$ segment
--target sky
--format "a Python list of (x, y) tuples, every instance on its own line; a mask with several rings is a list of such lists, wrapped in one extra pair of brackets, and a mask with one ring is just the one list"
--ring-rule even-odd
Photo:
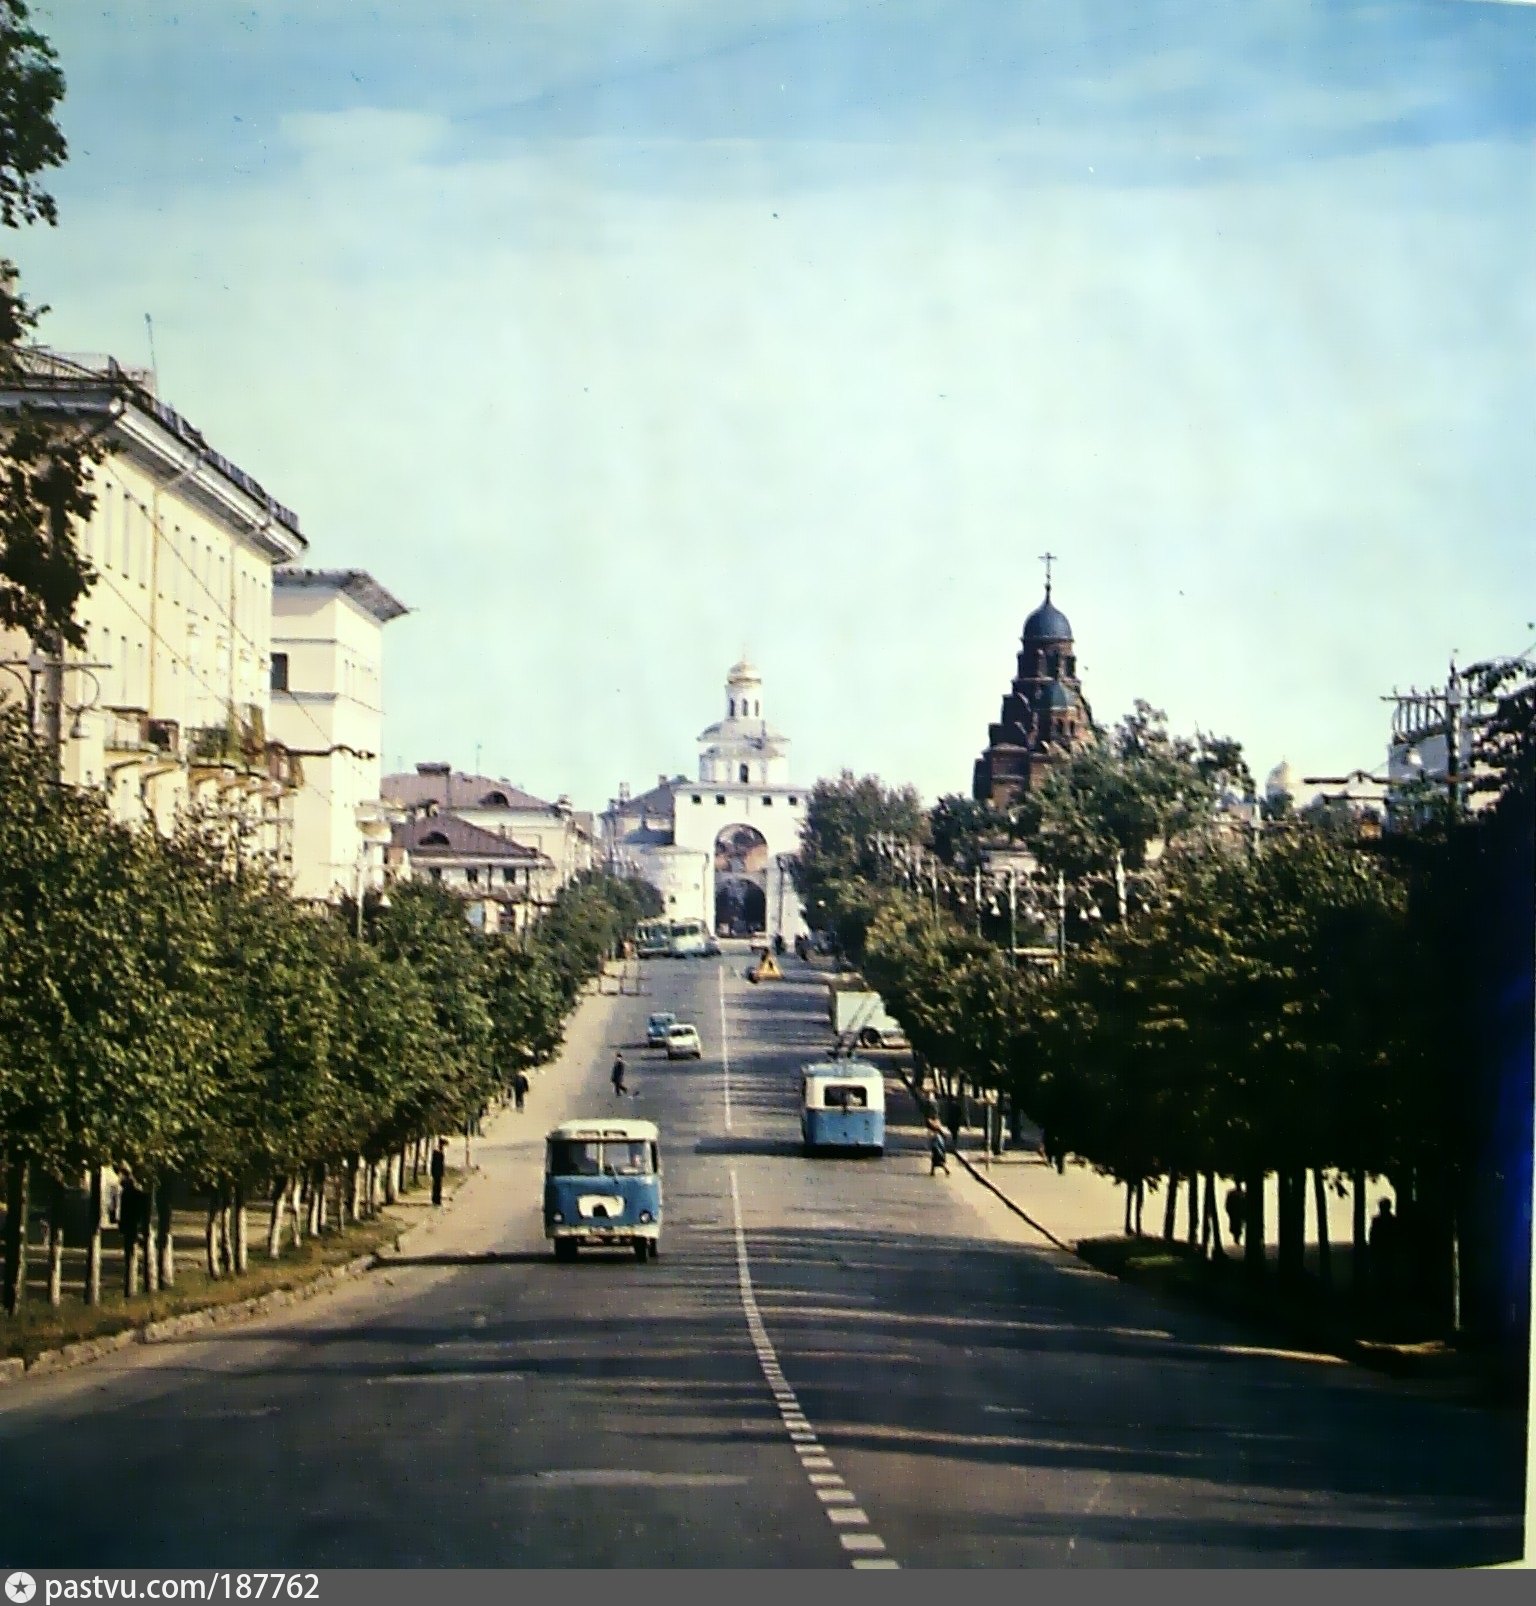
[(1448, 663), (1523, 651), (1535, 644), (1536, 6), (1502, 3), (1231, 0), (438, 0), (34, 1), (66, 75), (67, 165), (52, 178), (61, 223), (6, 239), (53, 346), (147, 364), (149, 313), (161, 396), (301, 518), (313, 567), (364, 567), (414, 611), (386, 629), (386, 767), (445, 759), (590, 808), (696, 765), (695, 735), (723, 712), (725, 669), (748, 652), (803, 782), (847, 768), (938, 795), (965, 791), (1013, 672), (1023, 620), (1041, 599), (1047, 550), (1094, 716), (1107, 724), (1144, 697), (1178, 729), (1236, 736), (1260, 775), (1284, 757), (1303, 776), (1383, 764), (1392, 689), (1442, 682)]

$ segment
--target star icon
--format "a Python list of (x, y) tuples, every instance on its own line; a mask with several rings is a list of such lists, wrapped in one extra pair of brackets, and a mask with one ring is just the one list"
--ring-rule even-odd
[(6, 1580), (5, 1589), (7, 1600), (17, 1606), (24, 1606), (33, 1599), (38, 1590), (35, 1579), (27, 1573), (18, 1571), (11, 1574)]

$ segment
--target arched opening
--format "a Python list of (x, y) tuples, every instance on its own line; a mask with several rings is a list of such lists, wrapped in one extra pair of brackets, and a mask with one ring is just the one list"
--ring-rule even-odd
[(752, 826), (735, 824), (720, 831), (715, 842), (715, 930), (720, 935), (751, 936), (763, 933), (767, 925), (767, 877), (769, 856), (766, 838)]
[(738, 771), (738, 779), (741, 785), (749, 784), (750, 778), (750, 771), (748, 763), (740, 763)]

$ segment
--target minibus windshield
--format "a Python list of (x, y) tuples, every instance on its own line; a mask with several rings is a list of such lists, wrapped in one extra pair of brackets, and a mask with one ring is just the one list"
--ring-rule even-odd
[(598, 1141), (585, 1140), (552, 1140), (548, 1147), (547, 1171), (550, 1176), (592, 1176), (607, 1175), (634, 1176), (651, 1175), (654, 1169), (652, 1146), (646, 1139)]

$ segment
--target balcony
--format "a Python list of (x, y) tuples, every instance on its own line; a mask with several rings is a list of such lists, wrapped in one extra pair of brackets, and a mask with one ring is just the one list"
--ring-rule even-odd
[(149, 735), (150, 722), (146, 710), (121, 707), (105, 707), (104, 712), (103, 749), (109, 753), (130, 754), (148, 752), (153, 748)]

